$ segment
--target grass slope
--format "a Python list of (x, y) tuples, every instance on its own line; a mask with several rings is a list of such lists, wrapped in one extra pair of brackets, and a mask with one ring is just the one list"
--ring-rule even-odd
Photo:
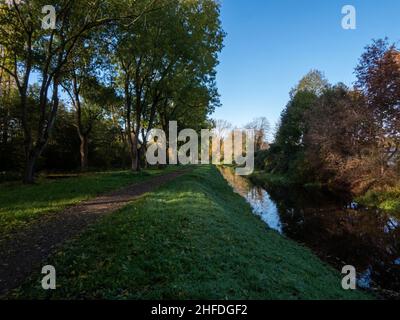
[(57, 290), (47, 293), (40, 288), (40, 279), (36, 277), (14, 292), (12, 298), (97, 299), (361, 299), (369, 297), (361, 292), (347, 292), (342, 290), (339, 273), (324, 264), (307, 249), (268, 229), (252, 212), (248, 204), (228, 186), (215, 167), (200, 167), (155, 192), (150, 194), (117, 213), (107, 217), (92, 227), (78, 239), (71, 242), (47, 262), (57, 268)]
[(94, 197), (100, 194), (143, 181), (164, 172), (159, 170), (149, 170), (137, 174), (127, 171), (109, 172), (84, 175), (76, 178), (63, 179), (59, 180), (42, 180), (39, 184), (35, 185), (8, 184), (0, 185), (0, 234), (4, 235), (11, 232), (32, 222), (39, 216), (59, 211), (66, 207)]
[(289, 187), (292, 185), (296, 185), (289, 178), (283, 175), (280, 175), (272, 174), (262, 171), (255, 171), (250, 177), (250, 179), (254, 184), (259, 185), (274, 187), (276, 186), (279, 187)]

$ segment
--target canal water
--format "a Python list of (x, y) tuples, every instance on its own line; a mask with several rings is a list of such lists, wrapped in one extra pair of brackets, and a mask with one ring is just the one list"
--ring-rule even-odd
[(236, 176), (231, 168), (221, 168), (221, 172), (234, 190), (246, 199), (253, 209), (254, 214), (260, 217), (269, 227), (286, 236), (309, 247), (322, 259), (340, 270), (346, 265), (353, 265), (358, 271), (358, 286), (365, 288), (373, 288), (395, 298), (400, 296), (400, 219), (378, 211), (377, 210), (356, 208), (356, 204), (347, 204), (330, 195), (319, 192), (301, 189), (275, 189), (267, 190), (261, 187), (253, 185), (247, 178)]

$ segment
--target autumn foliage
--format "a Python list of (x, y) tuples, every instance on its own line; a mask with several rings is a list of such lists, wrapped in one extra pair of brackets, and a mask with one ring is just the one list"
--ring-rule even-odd
[(399, 182), (400, 172), (400, 54), (397, 48), (386, 40), (377, 40), (367, 47), (355, 71), (357, 78), (354, 88), (349, 88), (342, 84), (328, 85), (321, 72), (313, 71), (302, 80), (297, 88), (292, 91), (292, 98), (282, 115), (275, 143), (271, 148), (267, 158), (267, 170), (273, 173), (283, 174), (300, 183), (318, 182), (333, 188), (360, 194), (364, 193), (372, 188), (381, 188)]

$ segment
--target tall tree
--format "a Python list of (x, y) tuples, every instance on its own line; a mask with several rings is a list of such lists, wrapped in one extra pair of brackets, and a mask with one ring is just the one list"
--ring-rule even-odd
[(282, 111), (280, 122), (276, 133), (274, 145), (272, 145), (268, 154), (267, 163), (268, 170), (282, 174), (286, 174), (290, 175), (292, 179), (301, 181), (308, 175), (304, 152), (305, 151), (304, 138), (308, 128), (306, 118), (306, 114), (314, 105), (319, 96), (330, 86), (323, 73), (317, 70), (311, 70), (308, 74), (303, 77), (295, 87), (291, 90), (290, 95), (291, 99), (283, 112)]
[(274, 144), (271, 147), (268, 162), (268, 169), (281, 174), (290, 174), (294, 180), (295, 178), (302, 179), (302, 170), (305, 166), (304, 161), (304, 137), (307, 131), (306, 114), (310, 108), (312, 108), (318, 98), (313, 92), (307, 91), (299, 91), (290, 101), (281, 116), (280, 125), (277, 131)]
[[(56, 117), (59, 105), (59, 88), (65, 73), (65, 68), (76, 53), (76, 49), (89, 34), (110, 23), (121, 19), (121, 14), (116, 12), (112, 7), (121, 9), (121, 2), (109, 0), (79, 1), (62, 0), (57, 1), (32, 0), (23, 2), (12, 0), (9, 5), (0, 4), (0, 46), (4, 48), (12, 62), (12, 68), (2, 62), (0, 68), (11, 76), (15, 81), (19, 92), (21, 118), (24, 135), (25, 161), (24, 183), (34, 183), (35, 164), (45, 148), (49, 139)], [(28, 107), (28, 93), (30, 82), (35, 74), (39, 89), (39, 97), (38, 101), (40, 114), (35, 124)], [(42, 10), (45, 5), (53, 5), (57, 10), (57, 17), (55, 28), (47, 30), (43, 29), (40, 17), (43, 17)], [(135, 13), (129, 13), (129, 23), (134, 24), (140, 17), (142, 12), (135, 11)], [(138, 8), (148, 10), (147, 4)], [(154, 0), (149, 3), (154, 5)]]
[(303, 77), (296, 86), (292, 89), (290, 93), (290, 97), (293, 98), (298, 92), (307, 91), (313, 93), (318, 96), (322, 94), (323, 93), (325, 89), (329, 87), (329, 83), (325, 77), (324, 73), (318, 70), (311, 70), (308, 74)]
[(256, 152), (267, 149), (268, 147), (268, 136), (270, 132), (271, 128), (268, 119), (264, 117), (259, 117), (261, 118), (256, 118), (251, 122), (244, 127), (247, 129), (249, 129), (254, 131), (255, 145), (255, 150)]
[(366, 51), (362, 56), (356, 70), (356, 74), (357, 78), (356, 87), (366, 98), (365, 111), (371, 115), (371, 139), (374, 139), (378, 150), (379, 163), (377, 165), (380, 171), (380, 175), (383, 180), (393, 171), (394, 164), (399, 162), (400, 154), (400, 53), (394, 44), (390, 44), (387, 39), (374, 41), (370, 46), (366, 47)]
[(373, 185), (375, 181), (374, 171), (376, 167), (374, 159), (374, 146), (371, 142), (368, 115), (363, 109), (365, 102), (364, 97), (357, 92), (349, 90), (346, 86), (339, 84), (325, 91), (308, 111), (306, 117), (308, 129), (304, 138), (306, 159), (310, 169), (312, 179), (336, 189), (360, 194)]
[[(161, 12), (153, 12), (146, 15), (146, 24), (122, 29), (118, 34), (120, 35), (112, 44), (125, 103), (127, 133), (132, 159), (132, 170), (140, 170), (140, 150), (144, 150), (147, 144), (148, 133), (158, 122), (167, 127), (169, 120), (176, 120), (180, 117), (189, 118), (196, 114), (193, 107), (192, 112), (188, 112), (193, 105), (191, 101), (197, 99), (196, 105), (199, 97), (213, 90), (213, 84), (215, 77), (215, 67), (217, 63), (217, 54), (222, 48), (223, 33), (221, 29), (219, 18), (219, 6), (215, 1), (209, 0), (199, 1), (170, 1)], [(204, 111), (196, 120), (205, 120), (208, 111)], [(198, 106), (204, 110), (208, 110), (209, 105), (208, 101)], [(178, 110), (186, 109), (185, 113)], [(185, 93), (182, 88), (188, 89)]]

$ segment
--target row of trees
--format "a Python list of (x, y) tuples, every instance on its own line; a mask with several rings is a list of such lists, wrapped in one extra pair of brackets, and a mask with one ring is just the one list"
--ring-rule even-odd
[(386, 40), (378, 40), (366, 48), (355, 71), (357, 79), (354, 88), (349, 88), (342, 84), (330, 85), (320, 71), (312, 71), (302, 79), (296, 88), (291, 91), (291, 99), (281, 117), (281, 121), (276, 134), (275, 141), (268, 152), (264, 168), (269, 172), (286, 175), (298, 183), (319, 182), (334, 188), (360, 194), (371, 188), (382, 187), (398, 182), (400, 177), (400, 54), (397, 48)]
[[(267, 118), (263, 117), (255, 118), (244, 126), (243, 129), (247, 130), (251, 130), (254, 134), (255, 145), (254, 148), (255, 152), (259, 152), (268, 149), (269, 143), (269, 136), (271, 132), (271, 127), (269, 122)], [(213, 134), (222, 144), (226, 138), (232, 137), (234, 130), (242, 130), (242, 128), (235, 127), (229, 122), (225, 120), (220, 119), (218, 120), (213, 120), (212, 122)]]
[[(213, 0), (61, 0), (55, 1), (29, 0), (24, 2), (12, 1), (10, 5), (0, 4), (0, 27), (1, 149), (1, 170), (12, 169), (16, 166), (16, 159), (23, 157), (24, 183), (33, 183), (38, 162), (51, 161), (57, 154), (74, 154), (73, 163), (79, 150), (82, 171), (88, 169), (90, 152), (109, 160), (107, 164), (124, 163), (128, 152), (132, 170), (140, 170), (142, 157), (146, 150), (150, 130), (156, 127), (162, 128), (167, 132), (168, 121), (177, 120), (179, 126), (199, 129), (210, 125), (206, 117), (219, 105), (219, 96), (215, 85), (216, 67), (224, 36), (219, 19), (219, 4)], [(42, 7), (51, 4), (56, 8), (57, 16), (55, 29), (45, 30), (41, 27)], [(73, 135), (71, 127), (76, 127)]]

